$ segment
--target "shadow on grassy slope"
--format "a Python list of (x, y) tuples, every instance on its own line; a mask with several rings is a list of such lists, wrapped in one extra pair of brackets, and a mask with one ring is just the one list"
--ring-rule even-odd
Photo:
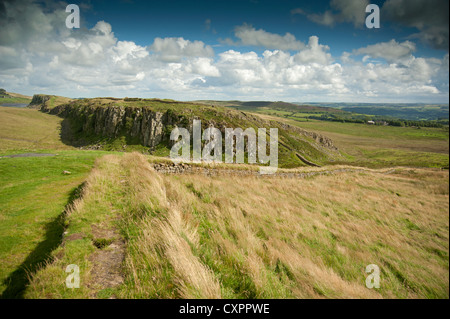
[[(93, 143), (91, 142), (93, 141), (88, 141), (84, 139), (78, 138), (77, 137), (75, 133), (76, 129), (69, 119), (65, 118), (64, 117), (61, 123), (60, 138), (63, 143), (70, 146), (79, 147), (86, 146)], [(81, 132), (81, 127), (77, 129)]]
[[(94, 146), (93, 149), (99, 149), (107, 151), (136, 151), (146, 153), (149, 151), (149, 147), (143, 146), (138, 138), (129, 136), (123, 131), (114, 137), (107, 137), (95, 134), (84, 132), (82, 123), (76, 121), (76, 120), (68, 118), (64, 118), (61, 122), (60, 139), (65, 145), (79, 148), (80, 147), (90, 147)], [(161, 148), (166, 147), (167, 141), (163, 141), (158, 144), (157, 148)], [(169, 149), (167, 149), (167, 154), (169, 153)]]
[[(47, 263), (51, 261), (51, 253), (62, 243), (62, 235), (65, 228), (64, 223), (66, 216), (66, 209), (61, 214), (45, 225), (45, 239), (37, 245), (35, 249), (30, 253), (21, 265), (4, 280), (6, 287), (0, 298), (5, 299), (22, 299), (26, 288), (29, 283), (32, 274), (33, 274)], [(74, 201), (81, 196), (81, 192), (84, 186), (84, 182), (73, 189), (70, 193), (66, 207), (70, 206)]]

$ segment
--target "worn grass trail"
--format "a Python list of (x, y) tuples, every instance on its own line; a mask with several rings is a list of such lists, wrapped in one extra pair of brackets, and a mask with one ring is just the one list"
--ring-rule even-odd
[[(301, 179), (281, 177), (259, 178), (252, 176), (206, 176), (202, 174), (165, 175), (156, 172), (144, 156), (134, 153), (121, 156), (107, 156), (98, 160), (86, 183), (82, 198), (76, 202), (67, 217), (67, 236), (63, 245), (51, 253), (55, 260), (34, 275), (24, 297), (34, 298), (71, 298), (75, 297), (116, 298), (449, 298), (448, 258), (449, 221), (448, 208), (448, 171), (417, 169), (398, 169), (386, 175), (368, 171), (315, 176)], [(365, 266), (376, 263), (381, 269), (381, 289), (368, 289), (365, 285)], [(70, 263), (80, 266), (81, 288), (71, 289), (65, 287), (65, 269)], [(103, 268), (107, 274), (121, 276), (111, 281), (98, 279), (98, 253), (110, 250), (114, 260)], [(124, 249), (122, 256), (117, 250), (117, 245)]]
[[(0, 296), (9, 298), (21, 297), (28, 282), (28, 273), (34, 273), (50, 256), (50, 252), (59, 246), (62, 233), (64, 207), (72, 200), (77, 188), (87, 178), (96, 158), (105, 154), (104, 152), (60, 151), (51, 157), (18, 157), (0, 158), (0, 258), (2, 262), (0, 266)], [(71, 171), (69, 175), (62, 174), (63, 170)]]

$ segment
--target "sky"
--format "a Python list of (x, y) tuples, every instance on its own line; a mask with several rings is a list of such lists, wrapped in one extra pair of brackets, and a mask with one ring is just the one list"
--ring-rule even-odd
[[(8, 91), (30, 95), (39, 93), (60, 95), (74, 98), (106, 96), (124, 97), (165, 98), (181, 100), (262, 100), (304, 102), (449, 103), (449, 0), (326, 0), (322, 1), (258, 0), (141, 1), (137, 0), (62, 1), (0, 0), (0, 86)], [(375, 3), (380, 9), (380, 28), (366, 28), (366, 7)], [(66, 11), (67, 4), (77, 4), (80, 9), (80, 28), (67, 29), (66, 20), (71, 13)]]

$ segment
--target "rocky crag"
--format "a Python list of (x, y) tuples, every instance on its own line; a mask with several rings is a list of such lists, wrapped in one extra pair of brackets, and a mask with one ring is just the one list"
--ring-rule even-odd
[(34, 108), (41, 109), (46, 103), (46, 102), (50, 100), (51, 96), (49, 95), (39, 94), (35, 94), (34, 96), (33, 94), (32, 100), (28, 106), (30, 108)]
[[(66, 103), (50, 107), (47, 102), (51, 97), (43, 95), (35, 95), (30, 105), (37, 107), (43, 112), (60, 116), (70, 121), (73, 128), (79, 133), (86, 135), (113, 138), (124, 136), (143, 146), (153, 149), (160, 143), (164, 141), (169, 142), (171, 130), (175, 127), (183, 127), (192, 132), (192, 119), (202, 119), (202, 129), (212, 126), (219, 128), (223, 135), (226, 127), (236, 128), (240, 127), (244, 129), (248, 127), (277, 127), (284, 132), (290, 134), (300, 140), (311, 149), (313, 153), (316, 151), (327, 157), (335, 155), (339, 153), (331, 140), (325, 136), (275, 121), (267, 121), (255, 115), (228, 109), (222, 109), (218, 110), (211, 106), (205, 111), (216, 115), (202, 117), (202, 111), (197, 110), (203, 106), (186, 103), (188, 107), (175, 108), (167, 107), (167, 109), (151, 107), (156, 103), (172, 106), (182, 102), (159, 100), (150, 100), (147, 106), (132, 104), (135, 99), (115, 99), (111, 98), (76, 100)], [(280, 144), (289, 150), (305, 154), (304, 150), (300, 150), (286, 142)], [(307, 157), (312, 158), (306, 151)]]

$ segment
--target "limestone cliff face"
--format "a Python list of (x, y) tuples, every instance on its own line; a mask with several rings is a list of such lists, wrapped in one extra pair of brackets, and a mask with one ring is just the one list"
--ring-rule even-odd
[(32, 100), (30, 103), (28, 107), (33, 108), (39, 108), (47, 102), (51, 97), (52, 96), (41, 94), (34, 94)]
[(68, 119), (74, 123), (77, 128), (85, 134), (94, 134), (98, 136), (114, 138), (123, 135), (137, 139), (143, 145), (152, 148), (159, 144), (167, 135), (166, 127), (170, 125), (175, 125), (180, 120), (169, 112), (156, 112), (146, 108), (110, 106), (103, 106), (97, 107), (93, 106), (79, 107), (73, 107), (70, 103), (57, 106), (49, 110), (44, 104), (40, 109), (41, 111), (60, 116)]

